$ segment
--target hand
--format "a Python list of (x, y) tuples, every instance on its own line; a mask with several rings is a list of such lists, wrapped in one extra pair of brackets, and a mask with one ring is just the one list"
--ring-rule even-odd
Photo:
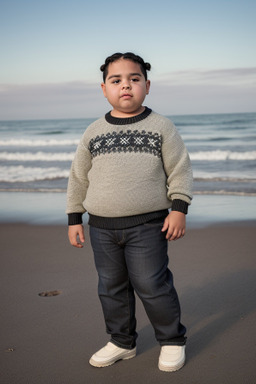
[(186, 216), (182, 212), (176, 211), (171, 211), (164, 221), (164, 224), (162, 228), (162, 232), (163, 232), (167, 231), (166, 235), (166, 239), (170, 241), (175, 240), (177, 240), (185, 235), (186, 221)]
[(69, 226), (68, 234), (69, 240), (72, 246), (79, 248), (83, 248), (82, 242), (83, 244), (85, 241), (84, 232), (84, 228), (82, 224), (78, 224), (80, 225), (73, 225)]

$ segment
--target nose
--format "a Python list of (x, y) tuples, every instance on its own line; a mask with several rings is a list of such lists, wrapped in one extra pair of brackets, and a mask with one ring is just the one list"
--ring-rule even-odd
[(122, 85), (122, 89), (130, 89), (131, 87), (130, 83), (128, 81), (124, 81)]

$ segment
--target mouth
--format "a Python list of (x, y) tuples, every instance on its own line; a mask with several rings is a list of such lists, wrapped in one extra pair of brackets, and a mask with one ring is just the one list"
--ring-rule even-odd
[(133, 95), (127, 93), (122, 95), (121, 94), (121, 98), (131, 98), (132, 96)]

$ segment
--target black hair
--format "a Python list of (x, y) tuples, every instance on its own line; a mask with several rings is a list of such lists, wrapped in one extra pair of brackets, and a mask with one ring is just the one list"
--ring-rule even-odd
[(147, 62), (145, 63), (143, 59), (139, 56), (131, 52), (127, 52), (125, 53), (116, 53), (106, 58), (105, 63), (101, 65), (100, 69), (103, 73), (103, 79), (104, 83), (108, 74), (108, 68), (109, 64), (114, 62), (122, 58), (125, 59), (130, 60), (134, 62), (139, 64), (142, 72), (145, 78), (146, 81), (147, 79), (147, 72), (151, 69), (151, 65)]

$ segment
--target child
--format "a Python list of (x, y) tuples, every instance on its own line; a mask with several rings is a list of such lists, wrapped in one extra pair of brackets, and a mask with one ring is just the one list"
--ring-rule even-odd
[(104, 95), (112, 106), (112, 110), (87, 128), (80, 142), (71, 168), (67, 196), (67, 211), (69, 219), (69, 239), (72, 246), (83, 248), (84, 236), (82, 221), (82, 215), (86, 210), (89, 215), (90, 237), (94, 255), (96, 268), (99, 276), (98, 293), (102, 306), (107, 332), (111, 337), (110, 342), (91, 357), (90, 364), (96, 367), (109, 366), (118, 360), (134, 358), (136, 354), (136, 344), (135, 291), (141, 300), (155, 332), (155, 336), (161, 347), (158, 365), (161, 371), (176, 371), (185, 364), (185, 328), (180, 321), (180, 309), (178, 297), (173, 284), (172, 274), (168, 267), (167, 242), (183, 237), (185, 233), (185, 216), (192, 197), (192, 172), (188, 153), (181, 138), (170, 120), (157, 114), (142, 104), (150, 88), (150, 81), (146, 78), (151, 66), (140, 57), (129, 52), (124, 54), (117, 53), (107, 58), (101, 68), (103, 75), (102, 91)]

